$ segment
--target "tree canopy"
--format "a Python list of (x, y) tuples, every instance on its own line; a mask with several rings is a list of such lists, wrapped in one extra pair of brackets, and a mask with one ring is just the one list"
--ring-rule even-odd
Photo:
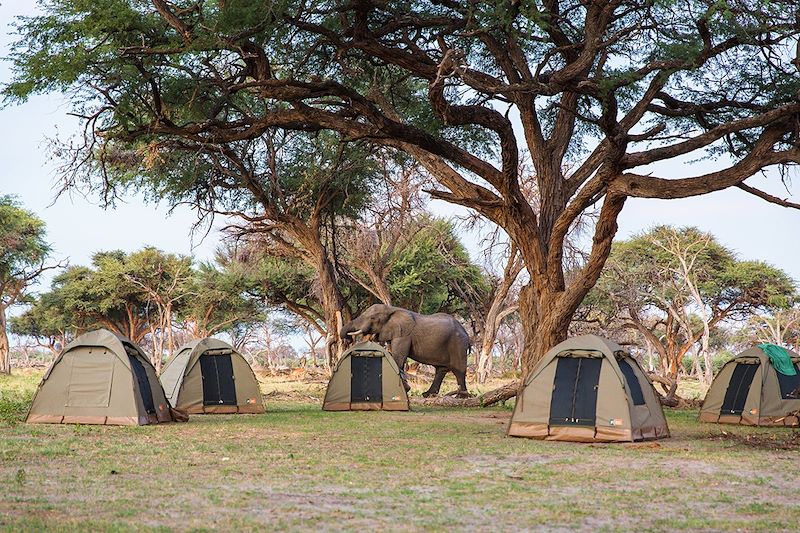
[(10, 349), (7, 334), (7, 308), (24, 299), (29, 288), (43, 272), (49, 268), (44, 264), (51, 251), (49, 244), (45, 240), (46, 227), (43, 221), (33, 213), (23, 208), (12, 196), (0, 196), (0, 373), (10, 373)]
[(203, 264), (195, 268), (190, 257), (166, 253), (150, 246), (134, 252), (108, 251), (95, 253), (90, 266), (70, 266), (54, 277), (49, 290), (29, 299), (29, 307), (24, 313), (12, 319), (12, 332), (38, 339), (39, 343), (55, 351), (77, 335), (91, 329), (102, 327), (123, 335), (138, 343), (150, 342), (154, 365), (159, 367), (164, 356), (170, 354), (176, 347), (173, 333), (174, 329), (188, 329), (192, 334), (204, 336), (234, 329), (245, 323), (263, 319), (262, 306), (245, 294), (249, 286), (236, 272)]
[(624, 241), (615, 243), (603, 274), (585, 302), (586, 317), (610, 328), (630, 328), (638, 332), (659, 354), (664, 374), (673, 380), (677, 378), (683, 357), (699, 343), (699, 357), (705, 359), (706, 379), (710, 384), (711, 368), (708, 350), (712, 329), (726, 321), (743, 322), (758, 314), (767, 314), (787, 307), (796, 295), (795, 282), (783, 271), (762, 261), (740, 260), (733, 251), (720, 243), (711, 235), (693, 227), (678, 228), (667, 226), (658, 226)]
[[(384, 243), (384, 246), (393, 246), (389, 267), (381, 283), (386, 285), (392, 304), (423, 313), (448, 312), (469, 319), (466, 299), (479, 300), (486, 297), (488, 292), (487, 282), (479, 267), (472, 262), (452, 223), (442, 219), (423, 214), (407, 226), (405, 235), (398, 237), (398, 242)], [(255, 253), (248, 254), (249, 272), (255, 286), (254, 290), (269, 305), (284, 309), (318, 326), (325, 322), (316, 272), (294, 257), (281, 256), (273, 249), (260, 254), (256, 243)], [(357, 261), (351, 261), (347, 273), (351, 276), (339, 278), (339, 287), (350, 313), (356, 315), (375, 302), (374, 290), (366, 290), (373, 282), (365, 272), (369, 265), (359, 265)], [(338, 264), (349, 259), (350, 251), (341, 246), (333, 261)], [(347, 233), (355, 231), (351, 225), (340, 230)]]
[[(800, 162), (797, 136), (800, 111), (797, 40), (800, 29), (794, 0), (535, 1), (521, 2), (390, 1), (386, 2), (296, 1), (52, 0), (42, 4), (44, 14), (21, 20), (12, 54), (15, 77), (3, 90), (6, 97), (18, 102), (37, 92), (66, 91), (87, 124), (87, 142), (67, 156), (76, 172), (65, 175), (68, 186), (84, 179), (106, 191), (142, 186), (158, 198), (189, 190), (205, 197), (228, 194), (227, 181), (267, 173), (271, 139), (276, 134), (303, 139), (318, 132), (333, 132), (336, 142), (403, 152), (425, 167), (438, 183), (431, 195), (474, 209), (503, 228), (519, 249), (531, 278), (520, 298), (520, 317), (526, 333), (526, 370), (550, 346), (564, 338), (571, 317), (599, 276), (617, 229), (616, 220), (628, 197), (673, 199), (705, 194), (734, 186), (782, 206), (799, 206), (743, 183), (766, 166), (778, 165), (783, 169)], [(582, 213), (598, 205), (599, 212), (585, 263), (565, 278), (563, 259), (566, 234)], [(681, 177), (659, 175), (650, 166), (689, 155), (714, 157), (715, 170), (696, 173), (690, 165)], [(539, 191), (537, 201), (530, 203), (521, 189), (520, 160), (530, 157)], [(331, 293), (326, 315), (342, 303)]]

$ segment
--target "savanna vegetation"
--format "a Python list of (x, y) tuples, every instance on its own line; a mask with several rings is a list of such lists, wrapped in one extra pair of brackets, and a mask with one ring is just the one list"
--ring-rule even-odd
[[(775, 265), (742, 256), (700, 227), (657, 226), (620, 240), (616, 223), (628, 198), (680, 199), (734, 188), (786, 209), (800, 206), (745, 183), (760, 172), (785, 183), (800, 160), (800, 24), (793, 0), (466, 1), (47, 0), (36, 15), (19, 20), (9, 55), (14, 75), (1, 89), (7, 106), (56, 90), (66, 95), (83, 128), (78, 137), (53, 141), (61, 193), (85, 193), (111, 209), (119, 199), (139, 198), (171, 208), (190, 205), (202, 231), (224, 225), (214, 257), (204, 261), (147, 246), (136, 251), (98, 250), (87, 264), (57, 264), (42, 221), (12, 197), (0, 196), (0, 375), (14, 367), (44, 367), (75, 335), (102, 326), (144, 345), (157, 369), (188, 338), (216, 335), (229, 339), (258, 370), (270, 411), (264, 415), (204, 417), (156, 428), (32, 427), (19, 424), (42, 368), (0, 376), (0, 471), (5, 490), (0, 528), (91, 530), (226, 528), (429, 530), (537, 528), (763, 530), (793, 530), (800, 519), (794, 499), (797, 431), (699, 426), (693, 408), (725, 360), (755, 342), (800, 347), (800, 304), (795, 280)], [(551, 346), (576, 333), (596, 333), (618, 340), (648, 369), (666, 405), (674, 439), (652, 444), (587, 447), (502, 438), (518, 384)], [(318, 408), (325, 377), (345, 349), (341, 326), (377, 301), (424, 313), (447, 312), (457, 317), (471, 335), (470, 389), (497, 402), (483, 410), (450, 410), (419, 402), (411, 413), (322, 413)], [(426, 371), (412, 372), (412, 395), (423, 387)], [(464, 208), (459, 216), (438, 216), (446, 204)], [(35, 284), (50, 269), (49, 287)]]
[[(347, 315), (329, 239), (337, 219), (359, 213), (380, 172), (414, 164), (430, 176), (429, 195), (470, 209), (501, 228), (518, 251), (529, 275), (519, 293), (525, 374), (549, 347), (564, 339), (573, 316), (599, 278), (611, 251), (619, 214), (629, 197), (673, 199), (701, 195), (733, 187), (783, 206), (798, 207), (743, 182), (766, 167), (787, 170), (800, 160), (797, 143), (799, 63), (795, 41), (800, 33), (794, 0), (730, 0), (483, 2), (192, 1), (58, 0), (43, 4), (43, 14), (20, 21), (11, 55), (15, 75), (2, 91), (12, 103), (49, 90), (66, 92), (85, 125), (83, 140), (60, 145), (64, 187), (99, 191), (107, 201), (137, 191), (163, 203), (193, 203), (200, 212), (232, 215), (316, 271), (328, 333)], [(597, 215), (586, 231), (592, 239), (577, 265), (565, 260), (568, 234), (588, 211)], [(695, 171), (678, 160), (711, 157), (713, 170)], [(661, 173), (665, 162), (686, 170), (672, 177)], [(330, 333), (327, 340), (340, 352), (342, 343)]]
[(5, 488), (0, 508), (0, 528), (11, 531), (309, 530), (333, 531), (360, 529), (395, 531), (464, 530), (479, 531), (520, 528), (608, 531), (629, 530), (668, 531), (793, 531), (799, 519), (794, 468), (800, 444), (795, 431), (698, 425), (695, 411), (667, 410), (673, 438), (644, 444), (590, 446), (504, 437), (511, 406), (472, 410), (416, 406), (411, 413), (326, 413), (319, 409), (324, 383), (261, 377), (269, 411), (262, 415), (194, 416), (189, 423), (138, 427), (26, 425), (18, 422), (39, 376), (38, 372), (0, 378), (0, 480)]

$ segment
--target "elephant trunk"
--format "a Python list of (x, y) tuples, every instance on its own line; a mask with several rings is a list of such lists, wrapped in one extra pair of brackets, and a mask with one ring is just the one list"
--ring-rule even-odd
[(359, 334), (363, 331), (355, 327), (352, 321), (343, 325), (339, 333), (340, 338), (345, 341), (351, 341), (355, 335)]

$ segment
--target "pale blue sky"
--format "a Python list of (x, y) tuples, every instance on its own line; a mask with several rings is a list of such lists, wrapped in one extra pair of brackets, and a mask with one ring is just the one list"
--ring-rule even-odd
[[(57, 162), (48, 159), (46, 139), (55, 135), (68, 136), (76, 127), (76, 120), (67, 116), (68, 108), (59, 95), (35, 97), (24, 105), (0, 109), (0, 194), (16, 194), (27, 208), (35, 212), (48, 223), (48, 240), (53, 244), (57, 258), (68, 258), (72, 264), (86, 264), (94, 251), (120, 248), (129, 251), (152, 245), (171, 252), (190, 253), (201, 259), (209, 259), (219, 239), (215, 232), (201, 242), (199, 234), (192, 240), (190, 230), (197, 217), (188, 208), (180, 208), (168, 217), (166, 207), (142, 205), (139, 199), (131, 198), (113, 210), (100, 209), (97, 198), (63, 197), (51, 206), (57, 174)], [(735, 249), (742, 258), (765, 260), (787, 271), (800, 281), (800, 212), (773, 206), (735, 188), (703, 197), (673, 201), (629, 199), (619, 221), (619, 238), (623, 238), (655, 224), (695, 225), (718, 236), (722, 243)], [(9, 25), (15, 15), (31, 13), (33, 0), (2, 0), (0, 7), (0, 55), (7, 56)], [(701, 174), (713, 168), (712, 162), (666, 164), (653, 169), (665, 178)], [(787, 197), (775, 172), (769, 179), (758, 176), (747, 181), (782, 197)], [(435, 208), (437, 214), (445, 215), (455, 212), (451, 206), (437, 201)], [(0, 84), (9, 80), (8, 64), (0, 63)], [(800, 202), (799, 188), (793, 199)]]

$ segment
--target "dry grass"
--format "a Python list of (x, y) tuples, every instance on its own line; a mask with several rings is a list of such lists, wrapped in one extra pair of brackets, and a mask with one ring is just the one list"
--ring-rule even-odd
[[(588, 445), (505, 438), (510, 406), (479, 410), (420, 408), (408, 413), (365, 412), (323, 413), (318, 407), (324, 384), (263, 377), (269, 412), (262, 415), (194, 416), (189, 423), (139, 427), (112, 427), (15, 424), (20, 408), (11, 409), (0, 424), (0, 482), (6, 491), (0, 503), (0, 529), (17, 531), (238, 530), (374, 530), (385, 531), (554, 529), (559, 530), (701, 530), (794, 531), (800, 520), (796, 450), (762, 446), (755, 441), (796, 439), (798, 431), (699, 425), (693, 411), (669, 411), (668, 416), (674, 438), (652, 443), (629, 445)], [(8, 405), (24, 405), (37, 376), (0, 378), (0, 392)]]

